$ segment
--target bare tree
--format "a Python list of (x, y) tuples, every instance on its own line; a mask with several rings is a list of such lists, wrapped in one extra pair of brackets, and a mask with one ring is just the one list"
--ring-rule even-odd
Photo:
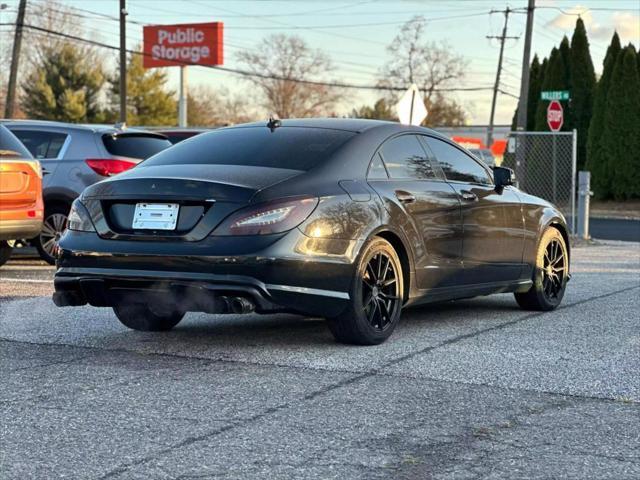
[[(18, 73), (18, 85), (22, 87), (27, 78), (41, 68), (42, 64), (46, 61), (48, 52), (61, 50), (63, 46), (74, 42), (61, 36), (28, 27), (33, 26), (52, 31), (71, 35), (96, 37), (93, 31), (85, 32), (83, 19), (74, 15), (72, 9), (60, 2), (49, 0), (43, 3), (28, 3), (24, 22), (27, 26), (23, 28), (23, 36)], [(0, 44), (8, 48), (0, 48), (0, 63), (9, 66), (11, 59), (11, 47), (13, 43), (15, 28), (11, 28), (0, 33)], [(83, 58), (87, 59), (88, 63), (103, 64), (105, 58), (102, 52), (93, 47), (76, 43), (75, 45), (83, 50)], [(0, 111), (4, 111), (9, 68), (0, 70)], [(17, 94), (19, 99), (16, 111), (16, 118), (22, 118), (26, 115), (22, 107), (24, 97), (23, 88), (18, 88)], [(8, 18), (13, 22), (15, 18)]]
[[(416, 84), (423, 94), (429, 114), (425, 122), (426, 125), (462, 124), (465, 118), (464, 109), (455, 101), (441, 90), (455, 86), (464, 79), (467, 62), (463, 56), (453, 53), (450, 46), (445, 42), (428, 42), (423, 39), (425, 33), (426, 23), (423, 17), (417, 16), (403, 25), (399, 33), (387, 48), (391, 59), (382, 68), (379, 86), (394, 88), (408, 88), (412, 83)], [(395, 101), (399, 95), (397, 91), (390, 91), (391, 101)]]
[(267, 37), (254, 51), (243, 51), (237, 55), (244, 68), (256, 74), (271, 78), (251, 77), (251, 81), (260, 88), (262, 95), (262, 105), (270, 112), (274, 112), (283, 118), (325, 115), (331, 114), (342, 96), (339, 89), (327, 86), (299, 82), (299, 80), (327, 80), (327, 75), (332, 72), (333, 66), (328, 56), (321, 51), (311, 49), (301, 37), (278, 34)]
[(253, 111), (246, 98), (239, 95), (230, 94), (226, 88), (220, 89), (214, 89), (208, 86), (200, 85), (190, 89), (188, 96), (188, 121), (189, 125), (206, 127), (221, 126), (247, 122), (258, 119), (257, 113)]

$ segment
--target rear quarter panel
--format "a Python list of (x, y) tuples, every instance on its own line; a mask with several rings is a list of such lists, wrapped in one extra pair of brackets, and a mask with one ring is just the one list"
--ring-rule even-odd
[(99, 144), (100, 139), (99, 134), (91, 131), (81, 131), (70, 131), (71, 141), (62, 159), (60, 159), (53, 178), (48, 183), (44, 193), (46, 201), (71, 201), (78, 196), (86, 187), (104, 179), (90, 168), (86, 163), (87, 158), (105, 158), (110, 157)]
[(530, 278), (535, 267), (537, 248), (540, 238), (546, 229), (553, 226), (559, 230), (565, 238), (567, 244), (567, 248), (570, 254), (569, 232), (566, 221), (563, 215), (556, 207), (542, 199), (519, 191), (518, 193), (522, 202), (522, 209), (524, 221), (524, 232), (525, 238), (523, 256), (523, 260), (526, 268), (523, 273), (523, 277)]

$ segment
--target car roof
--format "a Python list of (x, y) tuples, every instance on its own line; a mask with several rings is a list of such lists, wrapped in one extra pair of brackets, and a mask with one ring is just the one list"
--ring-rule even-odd
[[(329, 117), (325, 118), (303, 118), (281, 119), (281, 124), (278, 128), (288, 127), (319, 128), (349, 131), (356, 133), (372, 132), (375, 131), (389, 133), (428, 133), (441, 138), (449, 140), (447, 137), (438, 132), (426, 127), (407, 125), (392, 121), (354, 118), (338, 118)], [(241, 128), (267, 127), (268, 120), (263, 121), (232, 125), (218, 130)]]
[[(351, 118), (287, 118), (285, 119), (280, 119), (281, 127), (295, 127), (318, 128), (341, 130), (356, 132), (361, 132), (377, 126), (393, 124), (396, 122)], [(230, 129), (234, 128), (263, 127), (267, 126), (268, 119), (265, 120), (242, 124), (238, 124), (226, 127)]]
[(151, 131), (127, 127), (123, 128), (117, 126), (108, 124), (76, 124), (63, 122), (40, 120), (25, 120), (3, 119), (0, 122), (1, 123), (8, 126), (35, 127), (45, 127), (69, 130), (84, 131), (98, 133), (112, 133), (116, 132), (127, 133), (155, 133)]

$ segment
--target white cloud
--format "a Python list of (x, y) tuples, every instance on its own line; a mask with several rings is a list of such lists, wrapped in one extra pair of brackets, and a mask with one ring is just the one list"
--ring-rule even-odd
[(610, 16), (610, 20), (603, 24), (601, 12), (596, 12), (596, 19), (593, 13), (586, 7), (581, 5), (577, 5), (568, 9), (564, 9), (565, 13), (560, 13), (545, 25), (554, 27), (566, 31), (567, 35), (573, 31), (578, 15), (582, 18), (588, 33), (589, 37), (602, 40), (609, 40), (613, 34), (614, 29), (621, 36), (621, 43), (632, 42), (637, 44), (640, 39), (640, 16), (629, 12), (616, 11)]
[(612, 16), (615, 30), (616, 30), (621, 38), (622, 43), (632, 42), (638, 47), (640, 43), (640, 15), (634, 14), (630, 12), (615, 12)]

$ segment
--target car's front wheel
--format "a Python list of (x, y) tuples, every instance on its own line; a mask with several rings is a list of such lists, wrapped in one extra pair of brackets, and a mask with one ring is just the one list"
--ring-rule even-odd
[(164, 312), (157, 311), (145, 304), (131, 303), (122, 303), (114, 306), (113, 309), (117, 317), (123, 325), (133, 330), (153, 332), (154, 331), (167, 331), (173, 328), (181, 321), (186, 312), (178, 311), (168, 306)]
[(529, 291), (522, 293), (515, 293), (516, 300), (520, 307), (527, 310), (547, 311), (555, 309), (561, 302), (565, 292), (569, 271), (569, 259), (567, 246), (563, 236), (556, 228), (550, 227), (543, 233), (538, 246), (533, 284)]
[(366, 245), (360, 258), (350, 292), (350, 306), (338, 317), (328, 319), (328, 325), (336, 340), (342, 343), (365, 345), (374, 345), (382, 343), (391, 335), (399, 320), (402, 307), (404, 290), (402, 268), (400, 260), (392, 245), (384, 239), (376, 237)]

